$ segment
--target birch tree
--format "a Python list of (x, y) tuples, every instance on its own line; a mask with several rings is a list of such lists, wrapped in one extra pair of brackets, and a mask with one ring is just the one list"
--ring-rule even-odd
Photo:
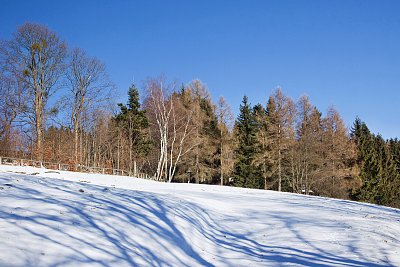
[(164, 79), (151, 79), (146, 82), (145, 87), (147, 93), (146, 108), (149, 112), (151, 125), (155, 128), (154, 132), (158, 135), (159, 154), (156, 172), (156, 176), (157, 180), (164, 180), (170, 182), (173, 180), (177, 166), (181, 159), (185, 155), (193, 149), (196, 145), (188, 145), (188, 139), (195, 129), (193, 121), (193, 110), (186, 109), (183, 105), (174, 89), (175, 85), (166, 85)]

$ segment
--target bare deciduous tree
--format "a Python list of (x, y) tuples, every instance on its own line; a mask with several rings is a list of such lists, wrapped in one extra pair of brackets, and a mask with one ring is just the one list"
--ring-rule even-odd
[(163, 79), (149, 79), (145, 85), (147, 94), (146, 107), (149, 112), (150, 118), (150, 123), (155, 129), (159, 137), (159, 156), (156, 173), (156, 178), (159, 180), (165, 179), (166, 181), (171, 182), (175, 174), (176, 169), (179, 162), (183, 156), (193, 149), (197, 145), (189, 145), (187, 141), (189, 137), (195, 128), (193, 121), (193, 111), (185, 108), (180, 100), (178, 95), (174, 92), (174, 85), (166, 85)]
[(0, 74), (0, 96), (1, 94), (0, 103), (0, 140), (1, 150), (5, 153), (6, 151), (11, 149), (10, 144), (12, 132), (12, 127), (18, 116), (20, 115), (24, 108), (23, 103), (23, 95), (21, 89), (16, 80), (3, 74)]
[(218, 120), (218, 127), (220, 131), (220, 181), (222, 186), (224, 183), (224, 175), (228, 174), (232, 171), (233, 167), (233, 152), (234, 148), (232, 143), (230, 131), (232, 130), (234, 121), (234, 117), (231, 108), (224, 98), (220, 96), (217, 106), (216, 113)]
[(194, 148), (185, 160), (186, 167), (193, 166), (192, 169), (195, 182), (200, 183), (209, 182), (218, 179), (218, 167), (219, 156), (218, 152), (219, 148), (219, 139), (220, 131), (218, 128), (218, 119), (215, 112), (215, 107), (212, 102), (210, 94), (205, 84), (196, 78), (183, 88), (180, 94), (185, 107), (193, 112), (193, 120), (196, 125), (193, 136), (191, 136), (190, 141)]
[(37, 155), (39, 159), (43, 159), (43, 148), (44, 128), (46, 116), (46, 108), (49, 97), (56, 91), (56, 84), (64, 70), (64, 59), (66, 55), (66, 46), (64, 42), (60, 40), (57, 34), (42, 25), (30, 23), (26, 23), (19, 27), (12, 40), (2, 43), (0, 51), (4, 59), (4, 67), (7, 72), (10, 73), (21, 83), (28, 98), (26, 117), (31, 124), (34, 131)]
[(75, 48), (71, 53), (67, 74), (67, 78), (69, 82), (69, 86), (71, 97), (70, 99), (72, 103), (68, 104), (71, 108), (70, 114), (71, 118), (71, 123), (74, 136), (74, 152), (75, 162), (77, 163), (83, 159), (78, 157), (79, 155), (78, 149), (79, 143), (79, 133), (82, 129), (82, 123), (84, 112), (87, 112), (89, 108), (108, 99), (111, 86), (110, 82), (109, 82), (104, 64), (95, 58), (87, 56), (85, 52), (79, 48)]
[(327, 196), (334, 197), (345, 198), (351, 186), (349, 183), (350, 177), (355, 176), (353, 166), (352, 158), (355, 158), (355, 148), (349, 137), (348, 131), (339, 113), (334, 107), (329, 107), (326, 117), (322, 120), (323, 130), (323, 156), (324, 162), (322, 172), (319, 178), (316, 182), (316, 186), (320, 194)]
[(321, 176), (322, 168), (322, 135), (321, 114), (314, 105), (313, 106), (307, 96), (304, 96), (299, 99), (298, 106), (299, 115), (297, 127), (298, 148), (297, 155), (297, 173), (300, 177), (301, 191), (306, 194), (310, 194), (313, 186), (317, 178)]
[(276, 124), (273, 130), (275, 137), (275, 145), (277, 153), (277, 159), (278, 167), (277, 165), (278, 181), (278, 191), (282, 191), (283, 173), (283, 162), (285, 158), (289, 145), (290, 136), (291, 128), (293, 125), (292, 119), (292, 115), (294, 111), (294, 105), (291, 100), (291, 99), (285, 96), (279, 87), (274, 93), (273, 97), (276, 107), (276, 112), (275, 110), (276, 118)]

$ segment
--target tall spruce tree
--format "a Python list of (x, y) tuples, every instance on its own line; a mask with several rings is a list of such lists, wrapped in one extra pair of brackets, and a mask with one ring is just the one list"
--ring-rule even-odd
[(399, 140), (396, 138), (394, 139), (390, 139), (388, 142), (389, 147), (391, 155), (393, 160), (396, 165), (396, 169), (398, 174), (396, 177), (393, 177), (392, 185), (393, 187), (393, 200), (391, 206), (398, 208), (400, 208), (400, 144)]
[(120, 111), (114, 118), (118, 128), (122, 131), (124, 137), (127, 139), (129, 147), (128, 149), (129, 153), (129, 171), (137, 172), (136, 167), (136, 158), (144, 155), (148, 152), (150, 143), (149, 142), (146, 134), (146, 130), (149, 125), (148, 120), (145, 114), (145, 111), (140, 108), (139, 95), (138, 90), (134, 84), (132, 84), (128, 91), (128, 101), (127, 105), (121, 104), (123, 103), (118, 104)]
[(263, 181), (260, 169), (253, 164), (256, 153), (256, 128), (257, 126), (254, 113), (250, 105), (246, 96), (244, 96), (240, 109), (240, 113), (236, 121), (235, 130), (235, 134), (238, 145), (236, 151), (236, 160), (234, 168), (234, 185), (236, 186), (252, 188), (263, 188)]
[(362, 182), (362, 186), (351, 195), (355, 200), (366, 201), (374, 203), (375, 201), (376, 190), (377, 180), (377, 154), (374, 148), (373, 141), (373, 136), (364, 122), (357, 118), (353, 126), (351, 135), (353, 139), (356, 144), (358, 152), (357, 159), (357, 163), (360, 168), (360, 172), (359, 176)]
[(400, 141), (396, 138), (392, 139), (391, 138), (388, 142), (389, 148), (392, 155), (394, 161), (395, 161), (397, 168), (397, 170), (400, 170)]
[(358, 163), (360, 167), (360, 172), (359, 176), (362, 182), (361, 187), (351, 195), (355, 200), (364, 201), (377, 204), (394, 206), (398, 205), (399, 189), (399, 174), (396, 163), (388, 145), (380, 135), (376, 136), (370, 132), (366, 124), (357, 118), (352, 129), (352, 136), (357, 146), (358, 154)]

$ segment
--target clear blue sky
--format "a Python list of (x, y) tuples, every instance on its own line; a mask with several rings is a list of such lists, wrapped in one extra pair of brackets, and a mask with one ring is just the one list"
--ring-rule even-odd
[(400, 136), (400, 118), (399, 114), (400, 92), (400, 1), (337, 0), (247, 1), (189, 1), (162, 1), (34, 1), (0, 0), (0, 39), (8, 39), (18, 26), (27, 21), (45, 24), (66, 40), (71, 47), (78, 46), (105, 62), (113, 82), (118, 86), (118, 101), (126, 102), (126, 92), (134, 77), (139, 87), (145, 78), (162, 74), (185, 83), (194, 78), (199, 78), (207, 85), (215, 101), (221, 95), (225, 96), (236, 112), (245, 93), (253, 104), (260, 102), (265, 104), (267, 97), (275, 87), (281, 86), (286, 94), (296, 99), (303, 94), (309, 95), (313, 103), (324, 113), (330, 104), (335, 106), (342, 115), (347, 125), (351, 125), (357, 115), (364, 120), (373, 132), (380, 133), (386, 138)]

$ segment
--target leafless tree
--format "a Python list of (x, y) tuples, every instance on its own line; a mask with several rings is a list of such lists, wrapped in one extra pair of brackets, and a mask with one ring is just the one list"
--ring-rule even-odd
[(0, 96), (1, 94), (0, 103), (0, 142), (1, 146), (0, 150), (4, 152), (11, 149), (10, 144), (12, 132), (12, 127), (14, 123), (17, 119), (19, 115), (23, 112), (24, 106), (24, 96), (22, 93), (21, 88), (16, 80), (3, 74), (0, 74)]
[(333, 107), (329, 107), (326, 116), (322, 119), (323, 131), (323, 158), (324, 162), (321, 174), (316, 182), (316, 187), (319, 193), (326, 196), (344, 198), (348, 195), (349, 188), (351, 187), (351, 177), (356, 176), (352, 159), (356, 157), (354, 144), (350, 139), (348, 131), (338, 111)]
[(278, 191), (282, 191), (283, 167), (283, 162), (285, 158), (287, 151), (289, 147), (290, 133), (293, 126), (292, 117), (295, 108), (291, 99), (285, 96), (282, 91), (281, 88), (277, 88), (274, 93), (273, 96), (276, 107), (276, 125), (272, 128), (275, 132), (275, 148), (277, 152), (277, 158), (278, 187)]
[(159, 154), (156, 173), (156, 178), (159, 180), (165, 179), (166, 181), (171, 182), (175, 174), (176, 168), (182, 157), (196, 146), (188, 143), (188, 139), (195, 128), (193, 121), (193, 111), (188, 109), (183, 106), (178, 96), (174, 91), (174, 85), (166, 85), (164, 79), (151, 79), (146, 82), (145, 87), (147, 93), (146, 108), (149, 112), (151, 126), (155, 128), (154, 132), (157, 132), (159, 139)]
[(183, 163), (189, 170), (192, 165), (193, 177), (196, 183), (201, 183), (213, 181), (218, 175), (218, 170), (215, 163), (220, 159), (218, 154), (219, 146), (219, 138), (218, 119), (215, 112), (215, 106), (212, 102), (211, 96), (205, 84), (196, 78), (181, 89), (180, 95), (185, 107), (193, 112), (193, 120), (195, 124), (194, 134), (190, 136), (190, 144), (194, 146), (194, 148), (186, 158)]
[(109, 96), (112, 86), (109, 81), (104, 64), (95, 58), (87, 56), (85, 52), (78, 48), (72, 50), (70, 57), (67, 74), (67, 78), (69, 83), (70, 97), (71, 102), (69, 105), (71, 109), (70, 113), (71, 119), (71, 123), (74, 136), (74, 155), (76, 163), (83, 159), (78, 159), (79, 154), (78, 150), (79, 142), (79, 133), (82, 129), (82, 124), (84, 112), (95, 105), (105, 101)]
[(54, 93), (57, 88), (56, 84), (60, 77), (63, 73), (65, 68), (64, 60), (66, 55), (66, 44), (60, 40), (56, 33), (42, 25), (30, 23), (26, 23), (19, 27), (11, 40), (3, 43), (0, 47), (0, 52), (4, 60), (4, 69), (15, 77), (21, 83), (28, 98), (26, 117), (32, 126), (36, 143), (36, 148), (39, 160), (43, 158), (43, 148), (44, 128), (46, 116), (46, 108), (49, 97)]
[(298, 102), (298, 108), (299, 114), (297, 126), (297, 174), (300, 179), (301, 191), (307, 194), (311, 193), (314, 184), (317, 178), (321, 176), (322, 172), (323, 159), (322, 154), (322, 135), (321, 114), (314, 105), (313, 106), (307, 96), (302, 96)]
[(233, 128), (234, 118), (231, 108), (224, 98), (220, 97), (218, 102), (216, 111), (218, 120), (218, 127), (220, 131), (220, 181), (222, 186), (224, 183), (224, 175), (229, 173), (233, 167), (233, 150), (231, 137), (230, 132)]

